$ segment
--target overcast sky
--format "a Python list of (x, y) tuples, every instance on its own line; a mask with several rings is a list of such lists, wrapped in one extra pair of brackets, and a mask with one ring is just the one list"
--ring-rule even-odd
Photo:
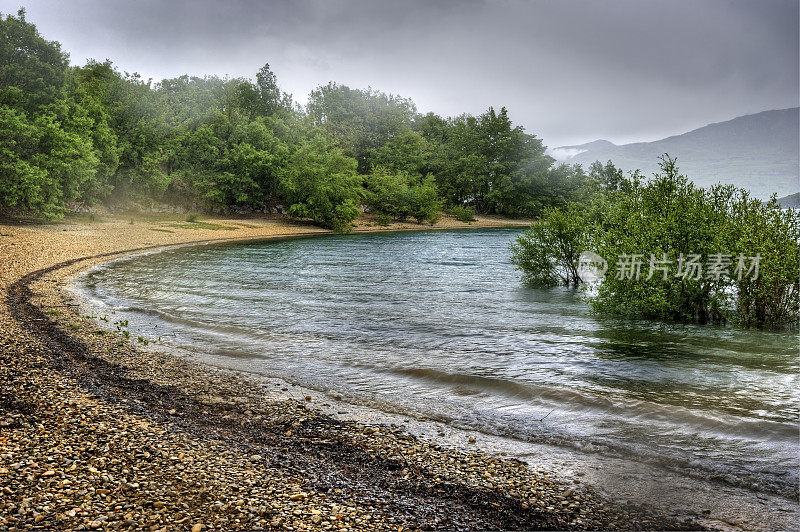
[(605, 138), (618, 143), (657, 139), (744, 114), (798, 105), (798, 0), (615, 0), (447, 1), (348, 1), (142, 0), (125, 2), (109, 0), (0, 0), (0, 13), (14, 13), (21, 5), (46, 38), (60, 41), (75, 65), (92, 58), (113, 61), (121, 71), (138, 72), (156, 80), (188, 73), (252, 77), (266, 61), (276, 73), (281, 86), (303, 104), (313, 87), (332, 81), (362, 88), (367, 86), (413, 98), (420, 111), (432, 111), (448, 116), (465, 112), (476, 114), (491, 106), (507, 106), (512, 119), (553, 147)]

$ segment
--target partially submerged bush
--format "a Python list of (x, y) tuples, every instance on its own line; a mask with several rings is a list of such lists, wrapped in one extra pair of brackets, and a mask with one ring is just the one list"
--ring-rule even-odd
[(537, 287), (562, 285), (576, 287), (581, 281), (577, 271), (579, 257), (583, 249), (586, 233), (583, 216), (576, 208), (567, 210), (556, 209), (548, 211), (542, 219), (532, 224), (531, 228), (518, 237), (512, 245), (512, 261), (523, 273), (525, 282), (531, 286)]
[[(618, 190), (608, 191), (597, 198), (591, 208), (571, 207), (551, 211), (513, 244), (513, 261), (523, 272), (525, 280), (533, 285), (579, 284), (578, 260), (583, 250), (593, 251), (608, 262), (608, 271), (590, 301), (597, 312), (682, 322), (713, 323), (731, 322), (743, 327), (769, 328), (796, 327), (800, 316), (800, 212), (781, 209), (775, 200), (764, 203), (733, 187), (719, 185), (706, 189), (696, 187), (684, 176), (679, 174), (674, 160), (665, 155), (661, 162), (661, 172), (645, 184), (633, 179), (626, 180)], [(691, 273), (687, 271), (690, 257), (696, 265)], [(759, 265), (756, 277), (753, 264)]]

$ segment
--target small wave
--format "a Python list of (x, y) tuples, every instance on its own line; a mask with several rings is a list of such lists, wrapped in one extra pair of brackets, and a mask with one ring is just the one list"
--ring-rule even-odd
[[(561, 386), (547, 386), (530, 383), (522, 383), (500, 378), (458, 373), (451, 373), (429, 368), (413, 368), (394, 367), (390, 368), (375, 368), (387, 372), (424, 380), (452, 385), (460, 390), (468, 389), (476, 395), (489, 390), (513, 398), (523, 398), (529, 400), (537, 400), (542, 407), (553, 407), (563, 411), (611, 414), (631, 420), (660, 422), (674, 426), (682, 426), (689, 430), (712, 433), (716, 435), (759, 441), (769, 440), (795, 442), (798, 436), (796, 424), (762, 420), (745, 419), (690, 410), (683, 407), (667, 405), (638, 400), (625, 400), (581, 393)], [(463, 391), (454, 393), (466, 395)]]

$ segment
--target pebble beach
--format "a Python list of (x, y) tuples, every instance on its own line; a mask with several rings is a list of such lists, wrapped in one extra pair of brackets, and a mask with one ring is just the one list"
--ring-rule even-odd
[[(68, 220), (54, 224), (0, 223), (0, 530), (254, 530), (432, 530), (699, 529), (697, 523), (673, 521), (643, 507), (618, 504), (601, 497), (590, 486), (566, 481), (523, 462), (478, 449), (446, 447), (433, 440), (419, 439), (394, 424), (367, 424), (339, 419), (322, 409), (315, 397), (275, 398), (258, 381), (145, 346), (143, 341), (100, 326), (96, 318), (84, 315), (65, 287), (73, 276), (91, 266), (131, 254), (174, 246), (326, 234), (325, 230), (276, 217), (209, 220), (201, 222), (111, 217), (100, 221)], [(446, 217), (430, 229), (507, 226), (504, 220), (480, 219), (469, 226)], [(389, 230), (420, 230), (419, 224), (397, 224)], [(361, 221), (355, 231), (387, 230)]]

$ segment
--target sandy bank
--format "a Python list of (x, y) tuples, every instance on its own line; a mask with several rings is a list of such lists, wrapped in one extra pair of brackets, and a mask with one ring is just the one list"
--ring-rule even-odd
[[(258, 383), (166, 354), (143, 350), (121, 334), (107, 333), (71, 306), (62, 289), (66, 278), (91, 265), (139, 250), (196, 242), (257, 239), (325, 232), (319, 229), (275, 219), (226, 219), (194, 224), (176, 220), (109, 220), (91, 223), (69, 222), (44, 226), (0, 225), (0, 528), (84, 528), (117, 530), (208, 529), (492, 529), (675, 528), (681, 526), (639, 509), (611, 504), (580, 485), (569, 485), (545, 473), (531, 471), (525, 463), (483, 453), (452, 450), (413, 438), (398, 427), (343, 422), (321, 412), (311, 400), (271, 400)], [(506, 226), (509, 222), (485, 219), (472, 227)], [(466, 227), (458, 221), (444, 220), (436, 228)], [(361, 224), (358, 231), (387, 229)], [(391, 229), (421, 229), (415, 223)]]

